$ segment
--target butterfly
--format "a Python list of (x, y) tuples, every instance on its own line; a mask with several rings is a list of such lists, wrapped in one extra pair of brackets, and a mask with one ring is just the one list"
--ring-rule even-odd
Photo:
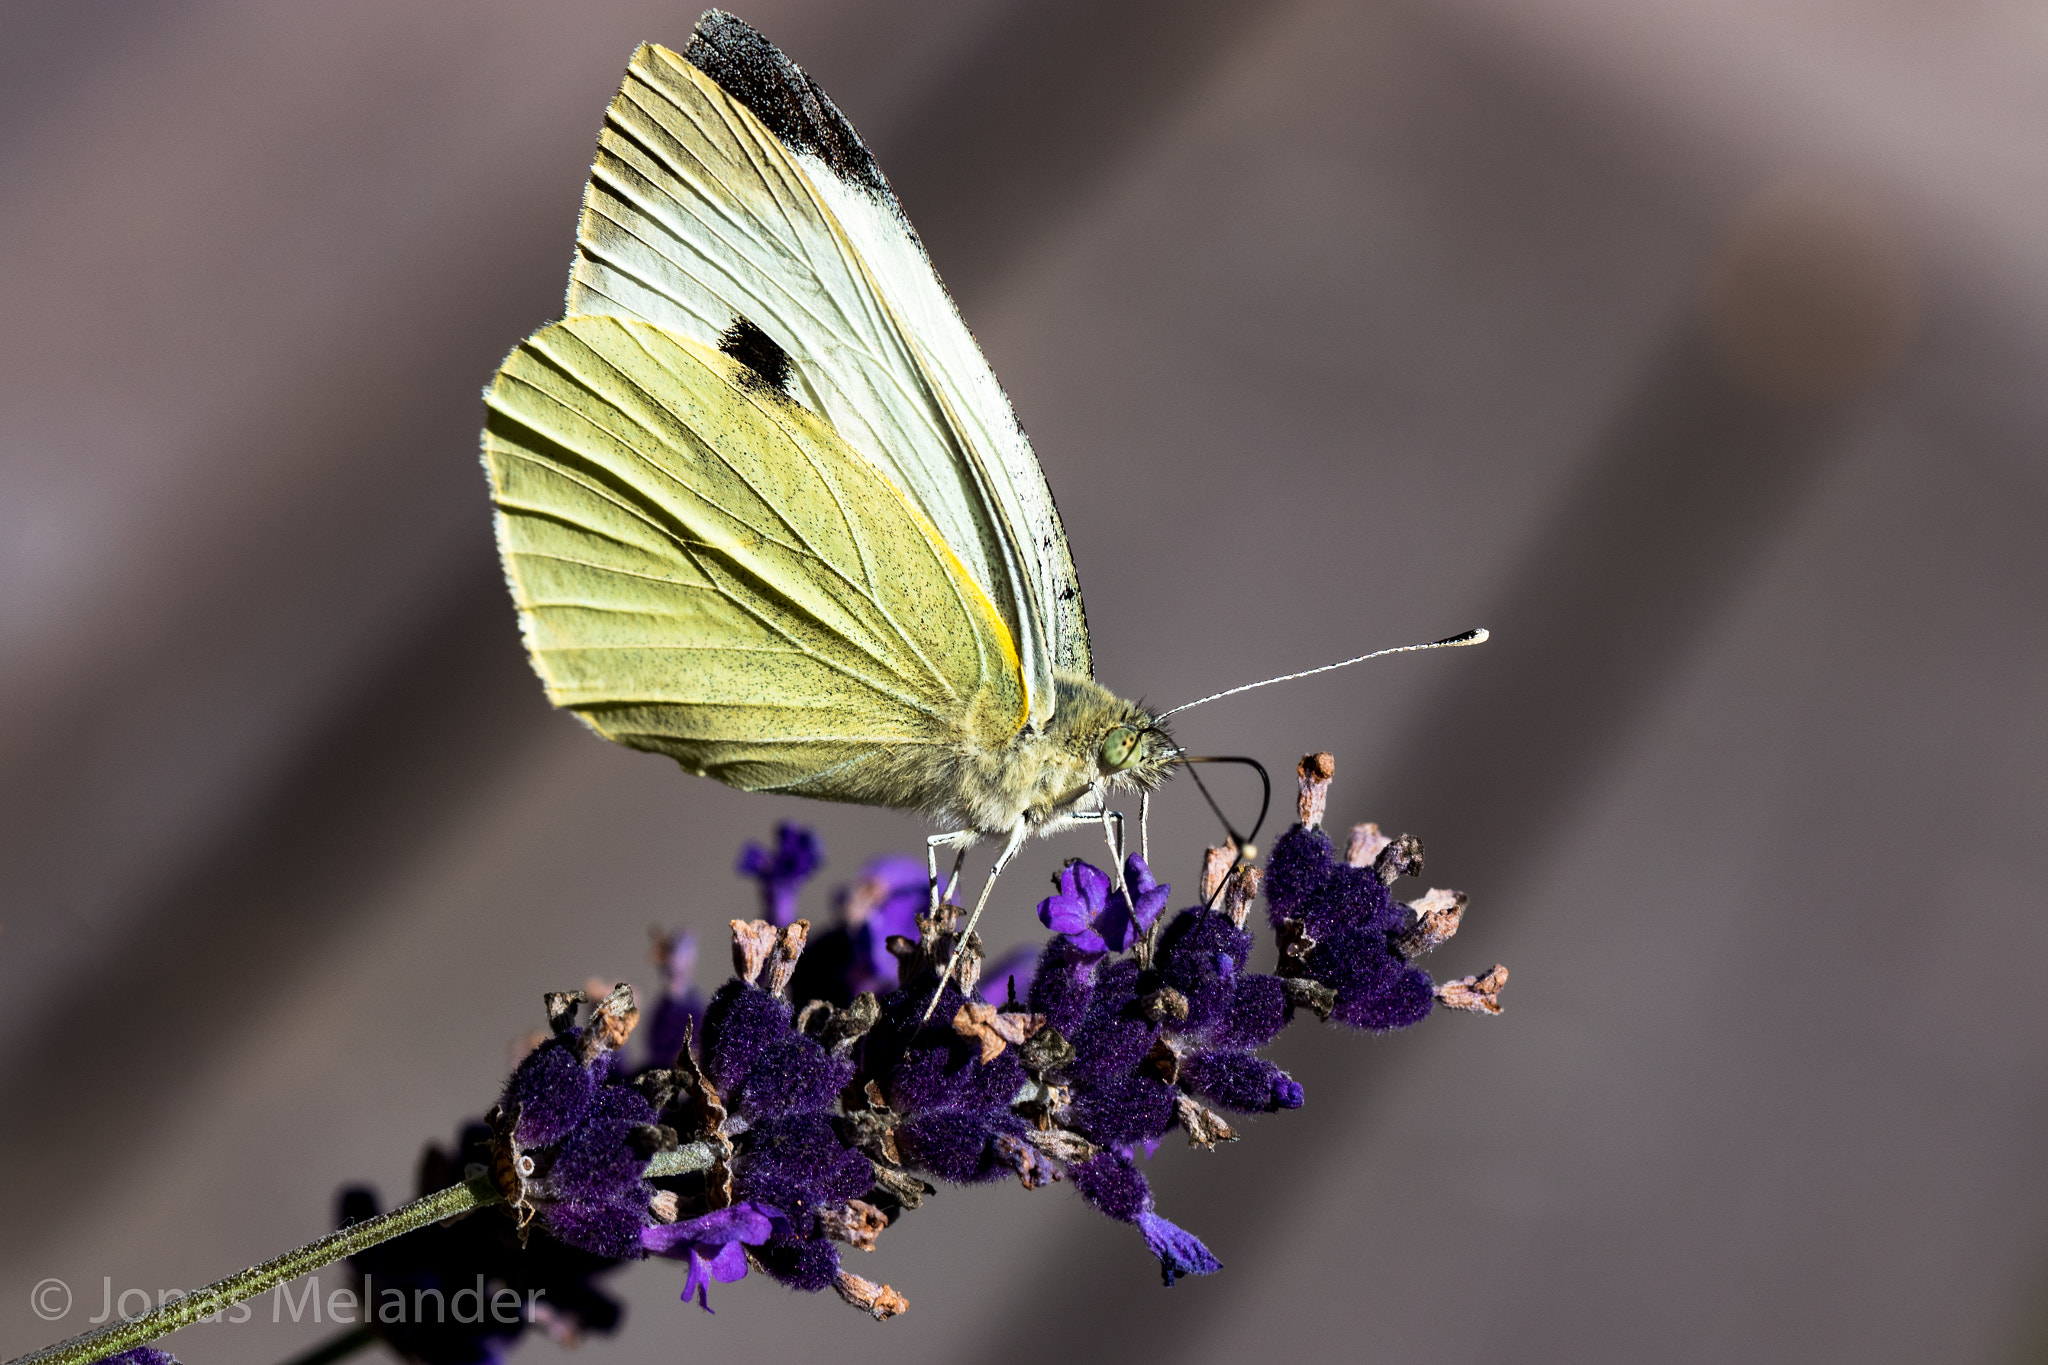
[(684, 52), (643, 44), (607, 111), (581, 212), (564, 316), (513, 350), (487, 390), (483, 454), (495, 506), (497, 540), (529, 655), (550, 699), (617, 743), (672, 756), (688, 771), (740, 788), (919, 811), (941, 828), (927, 843), (936, 906), (938, 850), (956, 852), (949, 896), (968, 847), (995, 838), (1002, 847), (960, 940), (964, 944), (1001, 873), (1029, 836), (1100, 821), (1121, 866), (1112, 796), (1156, 790), (1184, 758), (1160, 715), (1097, 684), (1079, 583), (1052, 494), (1009, 404), (866, 145), (817, 84), (747, 23), (715, 9), (702, 15)]

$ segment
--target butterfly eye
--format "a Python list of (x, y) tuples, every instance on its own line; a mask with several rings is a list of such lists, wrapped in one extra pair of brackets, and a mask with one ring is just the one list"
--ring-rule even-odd
[(1138, 732), (1132, 728), (1120, 726), (1111, 730), (1105, 738), (1100, 751), (1101, 762), (1106, 770), (1114, 772), (1127, 768), (1135, 761), (1140, 748)]

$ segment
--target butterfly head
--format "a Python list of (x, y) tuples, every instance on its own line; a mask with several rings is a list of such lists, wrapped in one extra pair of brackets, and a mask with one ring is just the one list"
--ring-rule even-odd
[(1155, 789), (1164, 783), (1179, 750), (1162, 724), (1145, 707), (1118, 697), (1092, 681), (1063, 674), (1051, 737), (1070, 757), (1085, 785), (1099, 791)]
[(1097, 749), (1096, 760), (1101, 782), (1106, 786), (1156, 788), (1165, 780), (1167, 771), (1180, 751), (1163, 726), (1139, 707), (1132, 706), (1136, 714), (1106, 731)]

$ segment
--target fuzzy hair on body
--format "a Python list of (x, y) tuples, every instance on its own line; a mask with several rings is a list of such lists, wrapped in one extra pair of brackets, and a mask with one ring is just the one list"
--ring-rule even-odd
[[(1058, 820), (1092, 794), (1156, 790), (1165, 783), (1178, 751), (1165, 726), (1138, 704), (1120, 698), (1089, 677), (1057, 670), (1054, 713), (1044, 727), (997, 728), (971, 713), (962, 717), (955, 734), (928, 742), (887, 744), (813, 777), (831, 780), (831, 794), (809, 789), (806, 780), (770, 788), (748, 784), (723, 771), (704, 773), (734, 785), (921, 812), (943, 829), (990, 837), (1008, 836), (1021, 824), (1034, 832)], [(1105, 738), (1120, 726), (1138, 735), (1138, 752), (1120, 770), (1110, 768), (1103, 755)]]

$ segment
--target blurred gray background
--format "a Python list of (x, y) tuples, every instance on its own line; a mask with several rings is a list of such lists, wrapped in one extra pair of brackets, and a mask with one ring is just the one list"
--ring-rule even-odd
[[(755, 1279), (686, 1309), (672, 1264), (625, 1273), (626, 1329), (581, 1349), (592, 1363), (728, 1359), (1578, 1361), (2022, 1361), (2040, 1353), (2048, 1272), (2044, 667), (2048, 665), (2048, 10), (2014, 0), (1839, 5), (1800, 0), (759, 1), (741, 10), (828, 88), (877, 151), (1037, 444), (1085, 582), (1103, 681), (1161, 704), (1383, 645), (1491, 626), (1487, 648), (1395, 660), (1214, 705), (1185, 718), (1188, 742), (1288, 766), (1313, 747), (1338, 754), (1332, 824), (1369, 818), (1425, 837), (1431, 883), (1471, 893), (1466, 930), (1428, 964), (1441, 976), (1512, 966), (1502, 1019), (1443, 1014), (1387, 1039), (1298, 1027), (1279, 1048), (1310, 1100), (1211, 1155), (1168, 1145), (1152, 1168), (1163, 1211), (1205, 1238), (1228, 1269), (1164, 1292), (1138, 1239), (1058, 1188), (944, 1191), (855, 1268), (908, 1294), (912, 1312), (886, 1327)], [(730, 868), (739, 842), (794, 814), (822, 829), (833, 881), (924, 832), (905, 816), (745, 797), (603, 743), (547, 708), (520, 654), (475, 457), (480, 388), (509, 347), (558, 312), (582, 181), (603, 109), (637, 41), (685, 42), (695, 7), (640, 2), (69, 0), (0, 9), (0, 1276), (0, 1355), (80, 1331), (103, 1286), (186, 1289), (322, 1232), (343, 1181), (407, 1193), (418, 1148), (484, 1108), (542, 993), (598, 975), (651, 987), (649, 924), (716, 928), (752, 903)], [(191, 1330), (169, 1343), (192, 1365), (269, 1365), (328, 1330), (268, 1318)], [(1156, 861), (1185, 888), (1214, 829), (1185, 783), (1160, 803)], [(1030, 937), (1039, 883), (1074, 846), (1036, 846), (995, 910), (995, 945)], [(46, 1276), (74, 1286), (73, 1315), (39, 1322), (28, 1294)]]

